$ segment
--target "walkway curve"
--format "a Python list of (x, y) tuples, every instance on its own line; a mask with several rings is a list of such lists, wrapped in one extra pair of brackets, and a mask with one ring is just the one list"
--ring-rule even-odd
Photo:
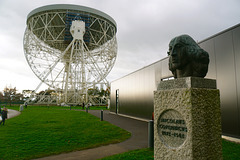
[[(112, 144), (95, 148), (84, 150), (67, 153), (41, 158), (37, 160), (54, 160), (58, 159), (65, 160), (94, 160), (121, 153), (126, 152), (132, 150), (143, 148), (147, 148), (148, 146), (148, 123), (146, 122), (124, 117), (109, 113), (109, 111), (104, 111), (103, 119), (115, 125), (128, 131), (132, 134), (131, 138), (130, 138), (123, 142), (115, 144)], [(89, 110), (88, 112), (93, 115), (100, 117), (100, 111), (98, 110)]]
[[(21, 114), (21, 112), (15, 110), (9, 109), (8, 110), (8, 119), (12, 118)], [(1, 116), (0, 115), (0, 120), (2, 120)]]

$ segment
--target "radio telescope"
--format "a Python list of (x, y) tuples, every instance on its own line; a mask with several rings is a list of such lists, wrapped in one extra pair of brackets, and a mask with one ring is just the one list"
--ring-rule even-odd
[(74, 104), (82, 102), (84, 98), (86, 99), (88, 89), (95, 86), (97, 84), (108, 84), (106, 77), (111, 70), (115, 62), (117, 53), (117, 45), (116, 34), (117, 30), (116, 23), (110, 16), (98, 10), (82, 6), (62, 4), (50, 5), (41, 7), (34, 10), (29, 13), (27, 19), (27, 25), (24, 36), (24, 50), (26, 59), (33, 72), (41, 81), (35, 91), (40, 87), (43, 82), (51, 88), (55, 90), (59, 101), (65, 103)]

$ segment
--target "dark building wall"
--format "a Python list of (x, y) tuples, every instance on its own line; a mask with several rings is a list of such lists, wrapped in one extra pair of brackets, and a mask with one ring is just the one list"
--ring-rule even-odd
[[(222, 120), (223, 134), (236, 137), (240, 137), (240, 68), (240, 24), (220, 33), (200, 42), (199, 45), (209, 53), (210, 59), (209, 70), (206, 78), (217, 79), (217, 86), (220, 91), (221, 100)], [(111, 91), (110, 112), (116, 112), (116, 106), (118, 106), (118, 113), (147, 119), (151, 119), (153, 110), (153, 91), (157, 89), (158, 84), (162, 79), (173, 76), (168, 69), (168, 58), (165, 58), (148, 66), (134, 72), (111, 83)], [(116, 101), (116, 90), (119, 90), (119, 95), (118, 104)]]
[[(116, 105), (118, 109), (118, 113), (147, 119), (151, 119), (153, 110), (153, 92), (157, 87), (162, 78), (164, 78), (172, 76), (170, 71), (168, 69), (168, 57), (161, 60), (143, 68), (128, 75), (122, 78), (111, 83), (111, 91), (110, 112), (116, 112)], [(116, 90), (120, 91), (119, 92), (118, 100), (116, 100)]]
[(207, 39), (199, 43), (201, 47), (205, 49), (210, 55), (210, 62), (211, 60), (209, 71), (207, 78), (217, 79), (217, 86), (220, 90), (221, 105), (222, 115), (222, 124), (223, 134), (233, 136), (240, 137), (240, 103), (239, 105), (240, 99), (240, 77), (239, 73), (240, 63), (240, 24), (225, 31)]

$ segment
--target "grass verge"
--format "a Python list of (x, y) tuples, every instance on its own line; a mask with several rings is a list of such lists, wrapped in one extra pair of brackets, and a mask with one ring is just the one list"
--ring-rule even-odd
[(0, 126), (0, 160), (11, 159), (11, 160), (24, 159), (31, 159), (56, 154), (95, 147), (112, 143), (117, 143), (130, 137), (130, 133), (105, 121), (101, 121), (96, 117), (84, 112), (71, 110), (60, 110), (53, 107), (35, 107), (28, 106), (28, 108), (23, 111), (21, 115), (7, 120), (5, 126)]
[[(139, 160), (154, 160), (154, 153), (153, 149), (148, 149), (144, 148), (144, 149), (135, 150), (128, 152), (107, 157), (106, 157), (100, 160), (102, 160)], [(223, 159), (226, 160), (240, 160), (240, 144), (228, 141), (224, 139), (222, 139), (222, 145)]]
[(106, 157), (100, 160), (154, 160), (154, 153), (153, 149), (145, 148), (144, 149), (140, 149), (127, 152), (120, 154), (115, 155), (107, 157)]
[(222, 139), (222, 145), (223, 159), (226, 160), (240, 160), (240, 144), (228, 141), (224, 139)]

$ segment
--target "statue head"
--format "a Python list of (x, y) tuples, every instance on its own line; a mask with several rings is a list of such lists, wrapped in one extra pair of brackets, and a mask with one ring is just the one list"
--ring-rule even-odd
[(200, 77), (204, 78), (206, 76), (208, 69), (209, 60), (209, 56), (207, 52), (200, 48), (198, 44), (188, 35), (182, 35), (172, 39), (169, 44), (169, 49), (168, 53), (169, 57), (169, 70), (173, 73), (174, 77), (174, 78), (187, 77)]

